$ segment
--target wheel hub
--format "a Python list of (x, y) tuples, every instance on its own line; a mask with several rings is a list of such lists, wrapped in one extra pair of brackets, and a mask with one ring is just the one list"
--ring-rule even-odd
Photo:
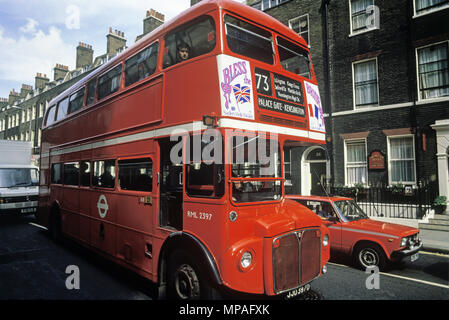
[(185, 264), (179, 267), (175, 274), (175, 286), (176, 292), (179, 298), (184, 299), (195, 299), (199, 298), (200, 292), (200, 287), (199, 283), (198, 278), (194, 270), (191, 266)]

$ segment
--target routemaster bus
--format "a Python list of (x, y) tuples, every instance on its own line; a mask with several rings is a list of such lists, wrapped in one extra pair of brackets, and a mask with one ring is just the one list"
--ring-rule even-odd
[(45, 115), (42, 130), (41, 167), (38, 220), (54, 238), (68, 237), (157, 284), (160, 296), (187, 299), (215, 298), (223, 291), (272, 296), (294, 296), (310, 287), (309, 283), (324, 273), (329, 256), (329, 231), (315, 214), (305, 207), (284, 197), (284, 148), (325, 144), (325, 129), (319, 92), (307, 44), (299, 35), (265, 13), (234, 1), (224, 0), (200, 2), (158, 28), (52, 100)]

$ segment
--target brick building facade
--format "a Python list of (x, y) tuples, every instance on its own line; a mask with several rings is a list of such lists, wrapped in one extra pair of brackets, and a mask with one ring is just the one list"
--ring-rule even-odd
[(317, 1), (307, 0), (267, 1), (248, 1), (251, 5), (266, 12), (301, 34), (309, 44), (327, 118), (327, 146), (319, 158), (317, 149), (300, 149), (286, 150), (291, 156), (292, 192), (311, 193), (318, 191), (314, 186), (320, 178), (324, 183), (323, 174), (325, 170), (328, 183), (335, 186), (371, 186), (400, 184), (412, 187), (423, 184), (439, 184), (440, 194), (448, 196), (449, 108), (449, 2), (441, 0), (329, 0)]

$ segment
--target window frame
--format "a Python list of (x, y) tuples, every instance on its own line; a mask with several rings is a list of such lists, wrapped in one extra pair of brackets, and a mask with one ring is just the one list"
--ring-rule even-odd
[[(378, 30), (378, 28), (368, 28), (365, 24), (365, 26), (366, 27), (355, 30), (354, 31), (353, 22), (352, 3), (354, 1), (358, 1), (356, 0), (348, 0), (349, 4), (349, 12), (350, 30), (349, 37), (355, 36), (361, 34), (376, 30)], [(371, 0), (372, 2), (371, 6), (375, 6), (375, 0)], [(366, 7), (364, 12), (366, 13), (366, 9), (369, 7)]]
[[(402, 135), (395, 135), (387, 136), (387, 146), (388, 168), (388, 182), (390, 186), (401, 184), (404, 185), (416, 185), (417, 183), (416, 161), (415, 138), (413, 134), (406, 134)], [(392, 161), (404, 161), (411, 160), (411, 158), (403, 159), (392, 159), (391, 154), (391, 140), (394, 139), (404, 138), (408, 138), (410, 137), (412, 138), (413, 162), (414, 177), (414, 181), (406, 181), (408, 182), (401, 181), (395, 182), (397, 181), (392, 181)]]
[[(378, 56), (374, 58), (366, 59), (352, 62), (352, 74), (353, 96), (353, 110), (358, 110), (373, 107), (378, 107), (380, 104), (380, 100), (379, 79)], [(372, 103), (360, 105), (357, 105), (356, 93), (355, 70), (355, 65), (358, 64), (370, 62), (371, 61), (375, 61), (376, 65), (376, 76), (377, 98), (377, 103)]]
[[(69, 96), (69, 105), (67, 109), (67, 115), (69, 115), (78, 112), (85, 106), (86, 90), (85, 86), (83, 86)], [(82, 97), (82, 101), (81, 106), (77, 109), (73, 111), (72, 110), (72, 97), (73, 97), (82, 91), (83, 92)]]
[[(250, 59), (270, 66), (274, 66), (278, 63), (277, 58), (277, 52), (275, 47), (277, 44), (277, 40), (275, 44), (275, 39), (278, 35), (273, 33), (272, 31), (252, 21), (240, 16), (238, 16), (227, 11), (223, 16), (222, 22), (223, 24), (223, 38), (222, 42), (226, 44), (226, 49), (233, 54), (243, 57), (243, 59)], [(262, 30), (267, 33), (270, 34), (270, 38), (266, 38), (266, 37), (253, 31), (244, 28), (231, 23), (229, 23), (233, 27), (248, 33), (258, 38), (265, 40), (269, 40), (271, 46), (272, 62), (270, 63), (251, 56), (236, 52), (232, 50), (229, 44), (228, 38), (228, 22), (225, 21), (227, 15), (233, 19), (239, 20), (245, 23)]]
[(449, 40), (445, 40), (438, 42), (434, 43), (415, 48), (416, 69), (417, 91), (418, 102), (425, 101), (429, 101), (443, 99), (448, 99), (449, 101), (449, 95), (436, 97), (426, 98), (422, 98), (421, 95), (421, 85), (419, 67), (420, 66), (419, 61), (419, 50), (421, 50), (429, 47), (436, 46), (441, 44), (446, 43), (447, 54), (448, 58), (448, 65), (449, 63)]
[[(161, 44), (159, 40), (155, 40), (154, 42), (135, 53), (131, 56), (124, 60), (123, 65), (123, 71), (122, 69), (123, 76), (124, 88), (129, 88), (136, 84), (140, 83), (154, 75), (157, 71), (159, 67), (159, 57), (161, 49)], [(127, 84), (126, 67), (127, 62), (151, 47), (155, 45), (157, 45), (156, 58), (156, 63), (154, 71), (146, 77), (143, 78), (129, 84)]]
[[(59, 163), (52, 163), (50, 167), (50, 184), (57, 185), (63, 185), (63, 163)], [(59, 170), (60, 178), (59, 182), (55, 182), (54, 179), (54, 168), (57, 166), (59, 166)]]
[[(96, 82), (96, 87), (95, 94), (97, 103), (98, 102), (107, 99), (116, 94), (122, 89), (124, 74), (123, 69), (124, 71), (124, 65), (123, 61), (120, 61), (101, 74), (96, 77), (97, 81)], [(119, 66), (121, 66), (120, 79), (119, 84), (117, 90), (113, 92), (109, 91), (105, 96), (100, 97), (99, 93), (100, 83), (100, 79), (106, 75), (110, 72), (111, 72)]]
[[(356, 184), (360, 184), (366, 186), (367, 186), (369, 182), (368, 161), (368, 156), (367, 141), (366, 137), (361, 139), (345, 139), (344, 142), (344, 168), (345, 186), (353, 186)], [(348, 173), (348, 145), (355, 144), (360, 144), (363, 143), (365, 151), (365, 163), (364, 165), (360, 165), (360, 163), (358, 163), (350, 164), (351, 168), (357, 168), (364, 167), (365, 169), (365, 178), (366, 182), (364, 184), (363, 182), (349, 183), (348, 178), (349, 180)]]
[[(153, 157), (154, 156), (146, 155), (142, 155), (144, 156), (132, 157), (126, 157), (118, 158), (116, 162), (117, 167), (117, 171), (116, 175), (117, 179), (117, 189), (121, 192), (126, 193), (137, 194), (135, 193), (144, 194), (149, 194), (153, 193), (154, 189), (153, 183), (154, 184), (155, 163)], [(129, 161), (134, 160), (136, 161), (141, 160), (145, 160), (143, 159), (147, 159), (151, 160), (151, 189), (150, 191), (138, 190), (122, 189), (120, 181), (120, 161)]]
[[(70, 101), (69, 96), (67, 96), (57, 102), (57, 109), (55, 113), (55, 122), (58, 122), (64, 120), (68, 115), (69, 105)], [(60, 111), (60, 106), (62, 102), (64, 102), (67, 101), (67, 105), (65, 109), (65, 115), (61, 117), (59, 117)]]
[[(66, 162), (62, 163), (62, 174), (63, 180), (62, 178), (62, 183), (64, 186), (75, 187), (79, 187), (80, 185), (80, 163), (77, 161), (73, 161), (71, 162)], [(66, 175), (66, 166), (72, 165), (76, 164), (78, 165), (77, 179), (77, 183), (75, 184), (73, 184), (67, 183), (65, 179), (67, 178)]]
[(416, 18), (430, 14), (443, 10), (448, 9), (449, 7), (449, 1), (447, 0), (446, 0), (447, 2), (433, 7), (427, 10), (424, 9), (422, 12), (418, 12), (417, 9), (416, 0), (412, 0), (413, 4), (413, 17), (411, 18)]
[[(91, 161), (91, 187), (95, 189), (115, 190), (116, 190), (117, 186), (117, 163), (116, 159), (97, 159)], [(98, 181), (97, 179), (97, 184), (94, 184), (94, 178), (96, 178), (95, 171), (95, 163), (100, 162), (107, 162), (109, 161), (113, 161), (114, 163), (115, 172), (114, 173), (114, 177), (113, 182), (114, 180), (114, 186), (112, 187), (107, 187), (99, 185), (98, 186)], [(97, 177), (101, 177), (101, 175)]]
[[(220, 20), (214, 15), (209, 14), (205, 14), (197, 17), (192, 20), (185, 23), (174, 29), (169, 31), (162, 37), (163, 41), (160, 42), (159, 49), (161, 53), (160, 63), (157, 63), (161, 65), (162, 70), (168, 70), (173, 67), (185, 63), (189, 62), (194, 61), (199, 58), (209, 55), (216, 50), (220, 42), (219, 40), (220, 35), (219, 22)], [(169, 64), (166, 64), (166, 55), (165, 51), (171, 50), (167, 46), (167, 39), (172, 36), (176, 35), (182, 31), (187, 29), (206, 20), (210, 20), (213, 24), (214, 38), (215, 43), (213, 47), (208, 51), (194, 56), (189, 56), (186, 60), (182, 61), (173, 61)], [(190, 53), (192, 53), (192, 48), (190, 48)]]
[[(292, 23), (296, 22), (296, 20), (301, 20), (301, 18), (306, 17), (307, 19), (307, 39), (305, 39), (309, 48), (310, 48), (310, 18), (308, 13), (288, 20), (288, 24), (290, 29), (291, 29), (295, 32), (299, 35), (304, 38), (302, 35), (305, 31), (296, 32), (297, 31), (292, 28)], [(299, 25), (300, 27), (300, 24)]]

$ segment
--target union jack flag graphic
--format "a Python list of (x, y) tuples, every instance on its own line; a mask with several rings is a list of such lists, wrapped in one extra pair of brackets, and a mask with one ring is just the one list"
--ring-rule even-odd
[(251, 102), (251, 95), (250, 87), (246, 86), (242, 86), (239, 84), (232, 86), (233, 90), (236, 100), (238, 103), (242, 103)]

